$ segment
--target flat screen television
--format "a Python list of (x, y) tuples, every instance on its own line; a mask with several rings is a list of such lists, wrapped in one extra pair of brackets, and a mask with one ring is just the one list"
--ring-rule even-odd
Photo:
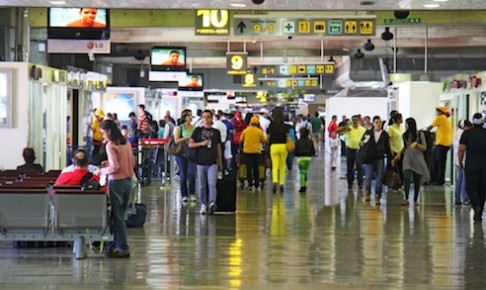
[(303, 96), (305, 101), (308, 102), (315, 102), (315, 94), (304, 94)]
[(239, 96), (235, 96), (235, 103), (238, 104), (246, 104), (247, 102), (247, 97), (245, 96), (241, 96), (241, 95)]
[(202, 91), (204, 87), (204, 81), (203, 74), (190, 74), (188, 73), (185, 78), (181, 81), (179, 81), (179, 90), (196, 91)]
[(48, 39), (62, 39), (105, 40), (110, 39), (110, 16), (109, 9), (99, 8), (49, 8), (48, 13)]
[(151, 71), (186, 71), (186, 47), (153, 47), (151, 50)]

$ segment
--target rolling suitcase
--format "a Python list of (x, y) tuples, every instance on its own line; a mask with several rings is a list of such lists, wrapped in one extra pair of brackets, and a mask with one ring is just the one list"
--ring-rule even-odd
[(216, 213), (234, 213), (236, 210), (236, 171), (234, 170), (227, 173), (229, 174), (223, 175), (222, 179), (217, 179), (217, 195), (216, 202), (217, 208)]

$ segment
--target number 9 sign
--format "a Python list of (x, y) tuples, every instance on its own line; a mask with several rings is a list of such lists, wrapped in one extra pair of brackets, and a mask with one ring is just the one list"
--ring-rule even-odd
[(227, 56), (227, 74), (235, 75), (239, 75), (246, 74), (247, 66), (247, 57), (246, 53), (228, 53)]

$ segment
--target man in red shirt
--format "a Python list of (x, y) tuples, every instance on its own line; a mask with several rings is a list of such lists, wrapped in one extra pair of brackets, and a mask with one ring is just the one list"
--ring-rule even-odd
[(337, 120), (337, 116), (335, 115), (333, 115), (331, 121), (328, 126), (328, 134), (330, 138), (333, 131), (337, 132), (338, 128)]
[[(89, 161), (85, 151), (81, 149), (78, 149), (75, 154), (73, 158), (73, 162), (75, 166), (74, 170), (70, 172), (65, 172), (60, 174), (56, 180), (54, 185), (79, 185), (84, 176), (89, 173), (88, 167)], [(99, 183), (101, 177), (94, 175), (89, 180), (94, 180)]]

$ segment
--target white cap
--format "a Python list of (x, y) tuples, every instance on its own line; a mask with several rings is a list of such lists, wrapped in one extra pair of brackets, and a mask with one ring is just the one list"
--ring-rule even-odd
[(260, 111), (260, 113), (269, 114), (269, 113), (268, 109), (264, 108), (261, 108)]

